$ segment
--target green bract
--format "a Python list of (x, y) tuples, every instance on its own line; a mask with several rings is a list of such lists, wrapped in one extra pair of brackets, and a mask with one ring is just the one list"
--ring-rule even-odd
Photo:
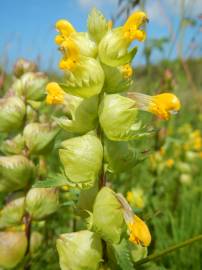
[(141, 132), (141, 124), (139, 120), (138, 122), (137, 115), (138, 111), (135, 107), (135, 101), (129, 98), (127, 98), (117, 94), (110, 95), (105, 95), (99, 109), (99, 118), (101, 126), (103, 129), (105, 134), (110, 140), (119, 141), (133, 140), (142, 136), (146, 134)]
[(27, 187), (32, 182), (35, 172), (35, 168), (32, 162), (25, 157), (20, 155), (15, 155), (11, 156), (0, 156), (0, 191), (4, 191), (9, 192), (17, 190), (23, 188)]
[(19, 134), (17, 135), (13, 138), (12, 139), (8, 139), (4, 141), (3, 142), (1, 146), (1, 151), (5, 154), (18, 154), (22, 153), (22, 152), (24, 148), (24, 139), (22, 135)]
[(111, 141), (106, 139), (105, 142), (105, 156), (106, 162), (108, 165), (108, 170), (113, 172), (118, 173), (126, 171), (133, 169), (136, 164), (140, 161), (142, 157), (130, 142), (121, 141), (119, 142)]
[(64, 82), (59, 84), (62, 89), (66, 92), (73, 95), (85, 98), (88, 98), (97, 95), (101, 92), (104, 82), (104, 73), (101, 66), (99, 62), (93, 58), (82, 56), (80, 56), (79, 61), (75, 69), (72, 73), (68, 74)]
[(76, 45), (79, 49), (80, 54), (89, 57), (96, 57), (97, 53), (97, 47), (96, 43), (89, 38), (88, 33), (84, 33), (80, 32), (81, 33), (76, 32), (76, 33), (71, 34), (71, 40), (73, 40), (74, 41)]
[(104, 86), (103, 88), (105, 92), (110, 93), (116, 93), (120, 92), (127, 91), (129, 88), (133, 83), (133, 82), (132, 78), (125, 78), (122, 69), (123, 68), (122, 66), (116, 67), (111, 67), (103, 64), (103, 69), (105, 73), (105, 81)]
[(12, 86), (12, 88), (18, 96), (22, 96), (26, 98), (28, 100), (42, 100), (45, 96), (45, 92), (44, 90), (46, 85), (48, 81), (48, 77), (43, 73), (37, 72), (38, 73), (29, 72), (22, 75), (22, 77), (20, 79), (16, 80)]
[(0, 267), (2, 267), (5, 269), (10, 268), (14, 268), (23, 258), (25, 254), (27, 247), (27, 239), (24, 232), (16, 232), (6, 231), (4, 232), (0, 232)]
[(114, 67), (126, 64), (131, 62), (137, 51), (137, 47), (134, 48), (130, 51), (128, 51), (129, 44), (127, 40), (125, 39), (122, 31), (122, 27), (121, 27), (111, 30), (110, 29), (101, 41), (99, 45), (99, 55), (101, 62), (102, 62), (107, 65)]
[(6, 132), (4, 133), (13, 132), (21, 128), (24, 120), (25, 112), (25, 105), (23, 101), (18, 97), (17, 97), (11, 96), (13, 97), (4, 98), (0, 99), (0, 132)]
[(58, 194), (58, 190), (54, 188), (33, 188), (31, 189), (30, 189), (26, 197), (25, 204), (27, 212), (29, 213), (32, 218), (32, 219), (39, 220), (44, 218), (48, 215), (51, 214), (57, 210), (59, 206)]
[(102, 248), (101, 239), (94, 233), (86, 230), (77, 232), (69, 233), (60, 235), (60, 237), (57, 241), (57, 248), (59, 255), (60, 262), (60, 266), (62, 270), (98, 270), (99, 265), (102, 259)]
[(25, 143), (31, 154), (38, 154), (45, 153), (50, 148), (51, 144), (53, 141), (59, 130), (55, 128), (51, 128), (50, 125), (51, 124), (43, 123), (29, 123), (25, 128), (23, 132), (24, 140), (25, 138)]
[(21, 223), (24, 212), (24, 197), (20, 197), (13, 200), (6, 204), (2, 210), (0, 212), (0, 229), (8, 227), (11, 227), (19, 224)]
[(97, 137), (93, 135), (88, 134), (86, 135), (66, 140), (61, 145), (62, 149), (59, 150), (60, 159), (64, 168), (65, 173), (69, 180), (75, 183), (80, 184), (88, 184), (92, 185), (98, 177), (99, 172), (101, 168), (103, 156), (103, 150), (102, 145), (100, 141)]
[(100, 42), (100, 41), (107, 32), (109, 27), (108, 28), (108, 23), (103, 14), (98, 10), (94, 8), (93, 8), (88, 17), (88, 30), (90, 37), (98, 43)]
[(41, 244), (42, 244), (43, 239), (43, 235), (40, 233), (36, 231), (34, 231), (33, 233), (32, 231), (30, 242), (30, 252), (31, 254), (35, 254), (35, 253), (39, 252)]
[(90, 98), (82, 100), (81, 100), (79, 105), (75, 109), (71, 111), (71, 120), (66, 117), (56, 118), (55, 119), (59, 126), (69, 132), (77, 133), (80, 134), (84, 134), (96, 128), (97, 124), (98, 116), (98, 98), (99, 97), (95, 96)]
[(123, 214), (120, 202), (117, 199), (114, 192), (109, 188), (107, 187), (103, 187), (98, 193), (94, 203), (93, 210), (93, 214), (92, 229), (97, 233), (106, 241), (112, 243), (119, 243), (122, 232), (124, 227), (124, 223)]

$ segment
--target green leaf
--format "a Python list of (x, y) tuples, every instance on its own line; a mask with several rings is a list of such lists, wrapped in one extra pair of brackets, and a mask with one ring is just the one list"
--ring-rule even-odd
[(113, 245), (115, 253), (116, 261), (117, 259), (117, 264), (119, 265), (121, 269), (126, 270), (134, 270), (134, 268), (131, 256), (129, 249), (129, 247), (127, 242), (124, 238), (119, 245)]
[(35, 188), (43, 188), (58, 187), (63, 186), (68, 184), (68, 181), (66, 179), (62, 178), (56, 178), (52, 179), (48, 179), (43, 181), (39, 181), (35, 183), (32, 187)]

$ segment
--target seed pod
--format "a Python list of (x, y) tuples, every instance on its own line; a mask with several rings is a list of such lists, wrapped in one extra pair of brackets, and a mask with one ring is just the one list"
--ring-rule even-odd
[(45, 85), (46, 85), (48, 81), (48, 77), (43, 73), (37, 72), (38, 73), (27, 72), (29, 73), (25, 73), (21, 78), (16, 80), (12, 86), (12, 88), (18, 96), (22, 96), (26, 98), (28, 100), (37, 100), (35, 101), (42, 100), (45, 96)]
[(32, 162), (25, 157), (20, 155), (14, 155), (12, 156), (0, 156), (0, 191), (9, 192), (10, 192), (23, 188), (27, 187), (32, 181), (35, 174), (35, 168)]
[(4, 132), (6, 133), (13, 132), (21, 128), (22, 126), (25, 114), (25, 105), (23, 101), (18, 97), (12, 96), (13, 97), (4, 98), (0, 99), (0, 132)]
[(35, 72), (37, 69), (37, 65), (33, 62), (23, 59), (19, 59), (14, 66), (14, 70), (13, 71), (14, 75), (18, 78), (22, 76), (24, 73), (31, 72)]
[(91, 270), (97, 270), (100, 263), (102, 259), (102, 245), (101, 240), (95, 233), (85, 230), (77, 232), (64, 234), (60, 235), (60, 237), (57, 241), (57, 249), (59, 254), (60, 266), (62, 270), (72, 269), (77, 270), (82, 270), (86, 269)]
[(59, 206), (59, 202), (58, 191), (56, 188), (31, 188), (27, 194), (25, 202), (25, 206), (27, 211), (34, 220), (40, 220), (53, 213), (57, 210)]
[(17, 225), (21, 223), (24, 212), (24, 197), (20, 197), (20, 198), (13, 199), (13, 200), (6, 204), (2, 210), (0, 212), (0, 229)]
[(0, 267), (5, 268), (14, 268), (23, 258), (25, 254), (27, 247), (27, 239), (24, 232), (20, 232), (4, 231), (5, 232), (0, 232), (0, 251), (1, 249), (0, 256)]
[(5, 154), (7, 155), (12, 154), (21, 154), (24, 148), (24, 139), (22, 135), (20, 134), (18, 134), (18, 135), (11, 139), (8, 139), (2, 142), (1, 147), (1, 151)]
[(59, 150), (59, 154), (61, 162), (64, 168), (65, 173), (69, 180), (75, 183), (80, 184), (86, 184), (92, 186), (94, 182), (97, 178), (102, 165), (103, 151), (102, 145), (99, 139), (95, 136), (87, 134), (82, 136), (66, 140), (61, 145), (62, 149)]
[(114, 244), (119, 243), (122, 232), (124, 228), (124, 222), (122, 209), (120, 203), (116, 197), (114, 192), (109, 188), (107, 187), (103, 187), (99, 192), (96, 197), (93, 208), (93, 222), (92, 229), (97, 233), (106, 241)]
[(59, 130), (55, 128), (51, 128), (49, 124), (45, 123), (29, 123), (25, 128), (23, 134), (25, 141), (26, 145), (28, 148), (31, 154), (40, 154), (45, 153), (49, 150), (50, 150), (51, 145), (55, 137), (59, 131)]

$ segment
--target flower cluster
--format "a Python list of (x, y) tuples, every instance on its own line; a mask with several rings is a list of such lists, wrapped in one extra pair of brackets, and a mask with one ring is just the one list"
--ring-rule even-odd
[[(116, 253), (116, 248), (125, 238), (135, 245), (146, 247), (151, 243), (151, 237), (147, 224), (135, 214), (123, 196), (115, 193), (112, 189), (105, 187), (105, 179), (107, 174), (125, 171), (129, 168), (133, 168), (142, 158), (140, 153), (134, 151), (130, 144), (135, 140), (151, 134), (150, 130), (141, 122), (138, 114), (139, 110), (150, 112), (162, 119), (168, 120), (171, 115), (179, 111), (180, 107), (180, 102), (174, 94), (168, 93), (152, 96), (134, 92), (125, 93), (133, 87), (133, 70), (131, 63), (137, 51), (137, 47), (133, 47), (133, 42), (143, 42), (146, 38), (146, 33), (141, 29), (148, 20), (147, 15), (141, 11), (133, 12), (122, 26), (113, 28), (100, 11), (93, 9), (88, 18), (88, 33), (78, 32), (71, 23), (63, 19), (56, 23), (57, 34), (55, 41), (59, 47), (62, 57), (59, 63), (59, 67), (64, 73), (64, 78), (62, 82), (50, 82), (46, 87), (47, 96), (45, 101), (51, 105), (60, 105), (63, 115), (54, 119), (60, 127), (68, 133), (68, 138), (61, 143), (59, 151), (59, 156), (67, 184), (80, 190), (77, 212), (82, 216), (88, 215), (87, 222), (87, 230), (61, 235), (57, 241), (57, 248), (59, 253), (61, 269), (97, 269), (104, 264), (103, 257), (110, 257), (110, 253), (107, 247), (107, 255), (103, 254), (102, 241)], [(79, 260), (72, 255), (76, 252), (81, 256)], [(114, 269), (118, 267), (114, 261)]]

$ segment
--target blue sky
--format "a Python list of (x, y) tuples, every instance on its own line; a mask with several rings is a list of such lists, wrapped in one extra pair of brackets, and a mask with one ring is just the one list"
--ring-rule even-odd
[[(117, 0), (30, 0), (8, 0), (1, 1), (0, 18), (0, 60), (2, 64), (7, 63), (7, 67), (11, 66), (19, 56), (29, 59), (37, 59), (40, 63), (43, 70), (49, 68), (56, 69), (59, 56), (54, 40), (55, 33), (54, 25), (57, 20), (61, 18), (66, 18), (73, 24), (78, 31), (85, 31), (87, 15), (90, 9), (95, 6), (103, 11), (106, 17), (110, 18), (115, 13), (117, 6)], [(177, 29), (179, 16), (178, 5), (181, 0), (148, 0), (147, 9), (150, 18), (150, 22), (147, 30), (148, 38), (156, 38), (169, 35), (170, 25), (175, 30)], [(185, 0), (187, 6), (192, 6), (190, 1), (195, 2), (194, 8), (191, 15), (195, 16), (200, 8), (202, 8), (201, 0)], [(136, 58), (135, 63), (140, 64), (144, 63), (140, 50)], [(187, 29), (185, 37), (185, 46), (191, 37), (191, 29)], [(155, 51), (152, 57), (154, 63), (160, 59), (160, 54)], [(176, 53), (174, 49), (171, 57), (175, 57)], [(169, 49), (168, 47), (165, 52), (168, 53)]]

